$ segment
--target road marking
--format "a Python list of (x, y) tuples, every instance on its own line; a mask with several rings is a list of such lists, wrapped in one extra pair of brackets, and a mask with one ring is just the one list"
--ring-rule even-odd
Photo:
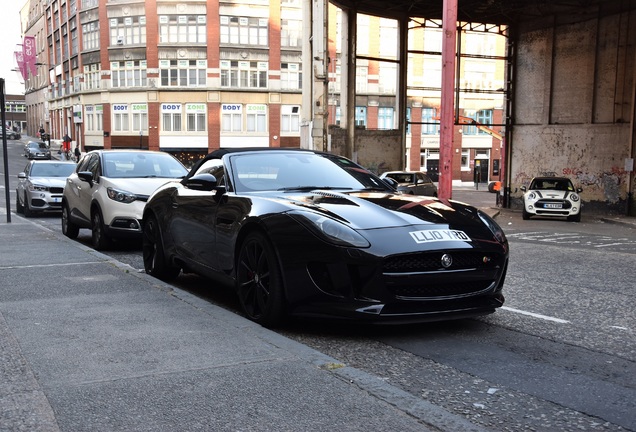
[(502, 306), (502, 309), (521, 314), (550, 321), (566, 324), (570, 322), (569, 321), (553, 317), (543, 315), (531, 312), (525, 311), (520, 310), (504, 306)]
[(11, 269), (39, 268), (46, 267), (70, 266), (74, 266), (78, 264), (97, 264), (106, 263), (112, 261), (93, 261), (95, 262), (67, 263), (45, 264), (28, 265), (24, 265), (4, 266), (5, 267), (0, 266), (0, 270)]

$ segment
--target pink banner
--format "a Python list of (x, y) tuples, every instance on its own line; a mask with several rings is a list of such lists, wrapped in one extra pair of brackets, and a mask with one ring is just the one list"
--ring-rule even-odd
[(24, 63), (23, 52), (21, 51), (15, 51), (15, 58), (20, 72), (23, 79), (26, 80), (28, 72), (27, 69), (25, 62)]
[(36, 45), (34, 36), (25, 36), (23, 40), (23, 60), (25, 64), (26, 69), (30, 71), (33, 76), (37, 75), (36, 58)]

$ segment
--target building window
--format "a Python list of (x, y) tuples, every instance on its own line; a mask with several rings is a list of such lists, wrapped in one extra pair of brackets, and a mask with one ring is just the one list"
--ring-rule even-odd
[(389, 94), (393, 95), (396, 94), (397, 82), (397, 64), (388, 62), (379, 62), (379, 92), (383, 94)]
[(379, 107), (378, 112), (378, 129), (385, 130), (389, 130), (394, 129), (394, 109), (391, 107)]
[(462, 149), (461, 158), (461, 169), (464, 170), (470, 170), (470, 152), (471, 151)]
[(186, 112), (187, 132), (205, 132), (207, 124), (206, 108), (206, 104), (202, 103), (187, 103), (186, 106)]
[(439, 135), (439, 119), (433, 119), (436, 115), (436, 108), (422, 108), (422, 135)]
[(303, 29), (302, 20), (281, 19), (281, 47), (296, 47), (300, 48), (302, 43), (302, 33)]
[(130, 130), (129, 115), (129, 108), (128, 104), (112, 104), (113, 124), (113, 130), (116, 132), (122, 132)]
[(223, 44), (246, 45), (268, 46), (268, 18), (250, 17), (220, 16), (220, 42)]
[(356, 127), (366, 127), (367, 121), (367, 108), (364, 106), (356, 106), (355, 111), (355, 123)]
[(246, 110), (247, 132), (267, 132), (267, 106), (262, 104), (246, 104)]
[(302, 78), (301, 65), (297, 63), (281, 63), (281, 89), (286, 90), (298, 90), (302, 89)]
[(281, 133), (300, 133), (300, 107), (295, 105), (294, 106), (286, 105), (281, 106)]
[(90, 50), (99, 49), (99, 21), (93, 21), (82, 25), (82, 38), (83, 50)]
[(161, 87), (195, 87), (206, 86), (207, 70), (207, 60), (160, 60), (159, 65), (160, 69)]
[(407, 107), (406, 110), (406, 123), (405, 121), (406, 129), (406, 134), (409, 135), (411, 134), (411, 107)]
[(146, 16), (136, 16), (134, 17), (126, 17), (110, 18), (110, 46), (136, 45), (146, 44)]
[(268, 62), (232, 61), (224, 60), (220, 62), (221, 70), (221, 86), (232, 88), (267, 88), (267, 76)]
[(132, 131), (148, 131), (148, 105), (145, 103), (137, 103), (135, 104), (131, 104), (132, 116)]
[(159, 37), (160, 43), (186, 43), (205, 44), (207, 40), (206, 27), (206, 15), (163, 15), (159, 17)]
[(356, 93), (366, 93), (368, 86), (368, 66), (356, 66)]
[(242, 132), (242, 105), (238, 104), (222, 104), (221, 108), (222, 118), (222, 122), (221, 126), (222, 132)]
[(180, 132), (182, 129), (182, 104), (174, 103), (161, 103), (162, 125), (162, 130), (168, 132)]
[(83, 70), (84, 79), (83, 84), (83, 89), (85, 90), (100, 89), (101, 72), (97, 64), (92, 64), (90, 65), (84, 65)]
[[(469, 117), (475, 120), (479, 123), (485, 125), (491, 125), (493, 121), (493, 110), (490, 109), (486, 110), (481, 110), (477, 111), (471, 110), (466, 110), (464, 114), (467, 117)], [(484, 131), (480, 130), (475, 126), (463, 126), (463, 131), (461, 132), (465, 135), (489, 135)]]
[(140, 61), (111, 62), (111, 85), (113, 88), (136, 87), (145, 87), (147, 84), (147, 62), (144, 60)]

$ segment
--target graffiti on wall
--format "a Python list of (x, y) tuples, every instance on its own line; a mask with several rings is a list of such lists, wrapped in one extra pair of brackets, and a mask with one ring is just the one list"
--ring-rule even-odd
[[(578, 168), (564, 168), (559, 172), (540, 172), (539, 175), (552, 176), (562, 176), (570, 178), (576, 187), (582, 187), (593, 196), (595, 191), (603, 195), (603, 200), (613, 204), (618, 203), (621, 198), (621, 192), (629, 177), (629, 173), (622, 168), (614, 166), (608, 171), (593, 173), (587, 172)], [(515, 177), (515, 182), (521, 186), (528, 186), (533, 176), (529, 176), (526, 172), (520, 172)]]

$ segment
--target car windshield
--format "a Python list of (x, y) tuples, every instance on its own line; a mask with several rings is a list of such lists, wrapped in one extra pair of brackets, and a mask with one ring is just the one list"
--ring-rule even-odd
[(549, 190), (570, 191), (574, 191), (574, 187), (569, 179), (535, 179), (531, 185), (530, 189), (537, 190)]
[(412, 183), (413, 181), (413, 177), (411, 174), (405, 173), (390, 173), (392, 174), (388, 174), (385, 176), (392, 178), (398, 182), (399, 183)]
[(261, 191), (270, 190), (301, 190), (324, 189), (359, 190), (371, 189), (385, 191), (391, 191), (386, 184), (375, 175), (346, 159), (337, 156), (300, 152), (294, 153), (281, 151), (262, 153), (237, 153), (230, 156), (234, 184), (237, 192)]
[(150, 178), (154, 177), (167, 178), (181, 178), (187, 174), (186, 168), (177, 160), (172, 156), (166, 153), (153, 153), (141, 151), (142, 152), (103, 152), (103, 159), (104, 163), (103, 170), (103, 176), (111, 178)]
[(29, 147), (37, 150), (38, 149), (47, 149), (47, 148), (46, 144), (42, 142), (38, 143), (34, 142), (30, 142), (32, 143), (29, 143)]
[(58, 177), (65, 178), (72, 174), (76, 167), (76, 164), (72, 163), (36, 163), (31, 167), (30, 176), (33, 177)]

